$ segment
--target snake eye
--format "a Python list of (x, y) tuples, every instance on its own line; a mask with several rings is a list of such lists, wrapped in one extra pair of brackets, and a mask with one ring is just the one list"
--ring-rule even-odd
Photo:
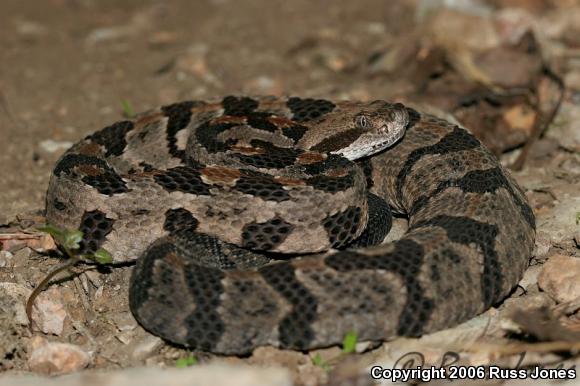
[(355, 119), (355, 123), (359, 128), (364, 129), (368, 129), (370, 125), (368, 118), (364, 115), (357, 115)]

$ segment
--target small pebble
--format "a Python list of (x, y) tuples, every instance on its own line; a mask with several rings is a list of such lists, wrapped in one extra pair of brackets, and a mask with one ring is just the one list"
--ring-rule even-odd
[(39, 145), (41, 149), (49, 153), (53, 153), (60, 152), (66, 150), (71, 147), (73, 143), (69, 141), (56, 141), (49, 139), (47, 140), (41, 141)]
[(138, 360), (142, 360), (147, 358), (154, 354), (163, 344), (163, 340), (160, 338), (152, 335), (148, 335), (141, 340), (135, 344), (133, 351), (131, 355), (133, 359)]
[(7, 251), (0, 251), (0, 268), (4, 268), (8, 267), (12, 265), (13, 258), (14, 256), (11, 252)]
[(60, 300), (61, 296), (57, 289), (50, 289), (36, 298), (33, 309), (32, 316), (35, 325), (44, 333), (58, 335), (62, 334), (64, 327), (64, 322), (68, 315), (63, 304)]
[(90, 362), (90, 356), (79, 347), (71, 344), (53, 342), (49, 342), (45, 339), (37, 336), (31, 339), (30, 346), (31, 348), (28, 363), (31, 371), (38, 373), (50, 375), (67, 374), (85, 368)]
[(580, 282), (578, 279), (580, 276), (580, 259), (569, 256), (561, 255), (555, 255), (550, 257), (544, 266), (538, 278), (538, 283), (539, 287), (555, 300), (560, 303), (568, 302), (580, 298)]

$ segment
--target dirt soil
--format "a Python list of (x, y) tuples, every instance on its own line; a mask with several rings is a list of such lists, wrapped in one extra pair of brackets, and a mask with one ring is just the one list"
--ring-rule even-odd
[[(560, 89), (543, 71), (548, 64), (567, 84), (560, 111), (540, 140), (533, 143), (523, 170), (514, 174), (526, 191), (538, 219), (538, 241), (529, 280), (522, 285), (533, 300), (522, 301), (553, 307), (565, 301), (537, 286), (537, 278), (545, 261), (556, 255), (578, 260), (580, 203), (577, 199), (580, 183), (580, 68), (578, 64), (580, 5), (578, 1), (464, 1), (464, 8), (445, 8), (440, 1), (366, 1), (180, 0), (165, 1), (49, 0), (38, 2), (4, 0), (0, 1), (0, 219), (3, 250), (0, 260), (0, 309), (17, 311), (0, 317), (0, 359), (0, 372), (53, 374), (67, 371), (35, 367), (29, 355), (43, 340), (72, 344), (88, 354), (88, 362), (79, 367), (109, 370), (143, 365), (173, 367), (180, 358), (194, 357), (198, 363), (215, 361), (216, 357), (205, 353), (190, 353), (154, 338), (138, 326), (128, 310), (127, 280), (132, 267), (77, 267), (72, 274), (62, 274), (38, 300), (46, 303), (44, 321), (54, 316), (54, 325), (29, 331), (21, 313), (25, 297), (60, 260), (36, 250), (49, 248), (49, 240), (34, 233), (34, 241), (23, 238), (24, 230), (42, 223), (45, 192), (52, 167), (64, 150), (82, 137), (133, 112), (186, 99), (201, 99), (232, 94), (296, 95), (334, 99), (385, 99), (401, 101), (457, 120), (471, 129), (507, 164), (512, 163), (534, 134), (540, 112), (552, 109)], [(216, 358), (228, 364), (280, 365), (289, 369), (296, 384), (321, 384), (334, 378), (332, 367), (312, 363), (313, 355), (262, 348), (248, 358)], [(580, 337), (566, 335), (551, 337), (530, 333), (534, 341), (580, 341)], [(324, 357), (337, 356), (339, 348), (318, 351)], [(365, 352), (383, 353), (384, 347), (371, 346)], [(566, 361), (566, 369), (575, 363), (574, 350)], [(21, 302), (16, 306), (5, 300), (11, 296)], [(510, 334), (492, 333), (500, 341)], [(568, 315), (578, 328), (578, 317)]]

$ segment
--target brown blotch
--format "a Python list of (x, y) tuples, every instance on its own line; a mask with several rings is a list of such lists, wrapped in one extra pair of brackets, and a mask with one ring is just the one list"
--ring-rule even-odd
[(166, 172), (165, 171), (157, 170), (154, 170), (150, 171), (143, 171), (131, 173), (130, 174), (128, 173), (120, 174), (120, 178), (127, 179), (136, 181), (140, 179), (153, 177), (155, 176), (162, 175)]
[(193, 107), (190, 110), (193, 114), (218, 111), (218, 110), (223, 109), (223, 105), (220, 103), (209, 103), (205, 104), (201, 104)]
[(275, 176), (274, 179), (277, 183), (288, 186), (303, 186), (307, 184), (303, 181), (304, 180), (294, 178)]
[(201, 170), (201, 176), (209, 182), (214, 183), (220, 183), (231, 184), (235, 183), (237, 179), (241, 177), (241, 172), (237, 169), (228, 168), (222, 167), (207, 167)]
[(78, 149), (78, 153), (83, 155), (92, 156), (97, 156), (100, 154), (101, 150), (101, 145), (95, 142), (88, 142), (82, 146)]
[(77, 166), (78, 170), (82, 172), (84, 174), (90, 176), (94, 176), (101, 175), (103, 171), (99, 168), (95, 166), (91, 165), (81, 165)]
[(165, 116), (163, 113), (159, 112), (155, 113), (154, 113), (140, 117), (135, 121), (134, 126), (137, 129), (145, 126), (153, 122), (159, 121), (161, 119)]
[(330, 169), (325, 172), (325, 175), (329, 177), (344, 177), (349, 174), (349, 171), (343, 168), (336, 168), (334, 169)]
[(242, 154), (249, 155), (263, 154), (265, 153), (264, 149), (250, 146), (238, 145), (234, 145), (230, 148), (234, 151)]
[(291, 127), (297, 124), (296, 123), (296, 122), (284, 117), (276, 116), (271, 116), (267, 118), (267, 121), (280, 128)]
[(218, 117), (210, 121), (211, 125), (216, 124), (244, 124), (248, 123), (246, 117), (240, 116), (235, 116), (223, 115), (225, 116)]
[(315, 152), (304, 152), (297, 157), (297, 160), (299, 164), (306, 165), (312, 164), (323, 161), (326, 159), (326, 155), (321, 153)]

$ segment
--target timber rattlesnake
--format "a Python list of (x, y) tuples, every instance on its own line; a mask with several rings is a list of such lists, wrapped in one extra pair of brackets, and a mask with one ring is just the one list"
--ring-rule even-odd
[[(307, 349), (339, 343), (346, 332), (354, 329), (361, 340), (388, 339), (397, 336), (414, 336), (452, 326), (478, 314), (505, 297), (524, 274), (534, 243), (535, 219), (523, 193), (494, 156), (467, 131), (445, 121), (396, 104), (379, 101), (365, 103), (304, 99), (228, 97), (216, 102), (189, 101), (168, 105), (107, 127), (85, 138), (66, 152), (54, 168), (47, 195), (47, 221), (55, 226), (83, 230), (82, 253), (105, 247), (117, 262), (138, 259), (130, 287), (131, 312), (146, 329), (168, 340), (196, 349), (231, 354), (247, 353), (255, 347), (268, 344), (295, 349)], [(399, 241), (378, 245), (390, 227), (389, 208), (409, 216), (409, 230)], [(391, 149), (384, 150), (405, 134), (404, 138)]]

